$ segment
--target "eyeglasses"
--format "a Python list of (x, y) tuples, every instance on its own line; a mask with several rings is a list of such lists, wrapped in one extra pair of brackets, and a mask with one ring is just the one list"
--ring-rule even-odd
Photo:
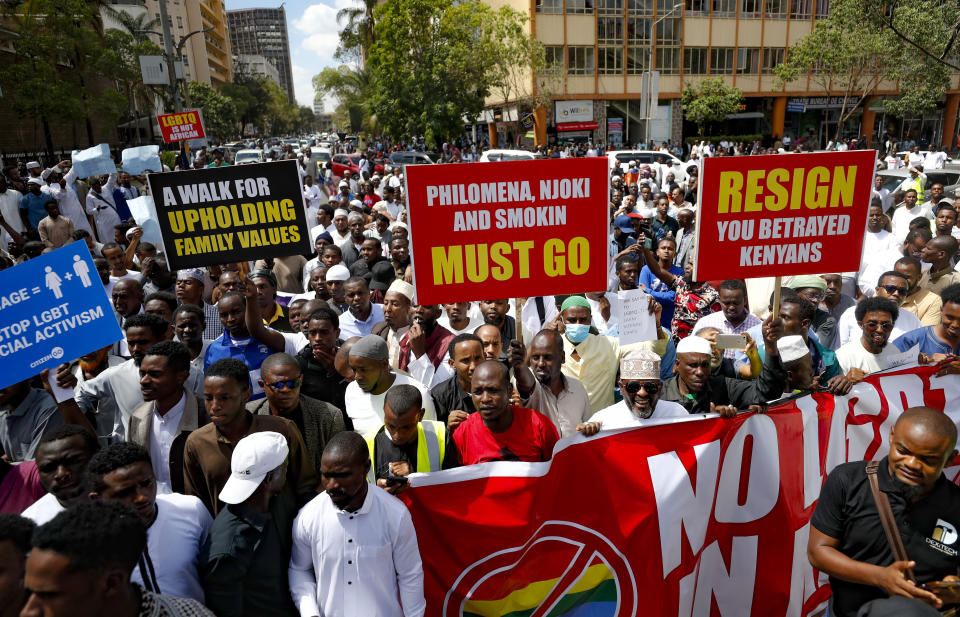
[(907, 293), (909, 288), (894, 286), (896, 285), (882, 285), (881, 287), (889, 294), (893, 294), (898, 293), (904, 297)]
[(895, 323), (891, 322), (881, 322), (867, 321), (869, 322), (864, 322), (863, 326), (872, 329), (877, 329), (885, 331), (889, 331), (893, 329)]
[(293, 389), (300, 386), (302, 379), (298, 378), (294, 380), (285, 380), (264, 384), (272, 390), (289, 389)]
[(644, 389), (648, 395), (657, 394), (661, 387), (661, 383), (656, 381), (643, 382), (637, 381), (630, 381), (624, 385), (624, 390), (631, 395), (637, 394), (641, 389)]

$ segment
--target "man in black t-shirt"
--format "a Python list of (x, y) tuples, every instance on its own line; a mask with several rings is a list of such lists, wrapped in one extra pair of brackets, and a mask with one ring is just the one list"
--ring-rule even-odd
[[(960, 555), (960, 489), (942, 474), (943, 467), (956, 456), (957, 427), (943, 412), (925, 407), (914, 407), (903, 412), (890, 433), (890, 454), (879, 462), (877, 477), (880, 490), (887, 495), (910, 561), (895, 561), (883, 529), (866, 473), (867, 461), (846, 463), (835, 468), (824, 483), (811, 523), (808, 550), (810, 564), (828, 574), (833, 593), (831, 613), (834, 617), (937, 616), (938, 612), (932, 608), (960, 602), (960, 580), (957, 576)], [(911, 568), (918, 583), (911, 582), (904, 573)], [(937, 586), (937, 580), (948, 584)]]

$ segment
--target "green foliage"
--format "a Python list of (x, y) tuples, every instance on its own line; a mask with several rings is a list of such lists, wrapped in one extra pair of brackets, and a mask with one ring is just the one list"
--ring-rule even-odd
[[(779, 88), (810, 75), (812, 82), (829, 95), (844, 97), (837, 129), (838, 138), (844, 122), (867, 98), (876, 93), (882, 82), (899, 82), (901, 98), (886, 101), (887, 112), (899, 115), (932, 110), (942, 98), (949, 81), (949, 69), (917, 48), (926, 49), (939, 56), (949, 48), (951, 28), (960, 15), (956, 2), (946, 4), (938, 0), (919, 0), (900, 5), (895, 3), (896, 10), (888, 18), (884, 11), (892, 6), (884, 0), (832, 0), (828, 17), (817, 21), (812, 32), (801, 39), (788, 50), (787, 61), (774, 69)], [(911, 45), (897, 36), (894, 29), (909, 33), (917, 46)]]
[(366, 63), (369, 50), (375, 39), (375, 24), (374, 11), (378, 0), (363, 0), (362, 5), (346, 7), (339, 10), (336, 17), (337, 23), (343, 25), (344, 29), (339, 34), (340, 43), (335, 55), (338, 60), (358, 60), (361, 66)]
[(230, 140), (238, 134), (237, 118), (237, 109), (232, 99), (222, 94), (207, 84), (196, 82), (191, 82), (186, 86), (191, 101), (191, 105), (202, 110), (204, 124), (207, 135), (224, 140)]
[(702, 135), (705, 128), (714, 123), (722, 121), (730, 114), (737, 113), (743, 101), (743, 93), (739, 88), (726, 86), (722, 78), (704, 78), (695, 84), (688, 84), (684, 86), (682, 93), (682, 101), (684, 117), (697, 125), (698, 129), (698, 134)]
[(504, 88), (510, 80), (504, 67), (514, 63), (522, 69), (541, 48), (523, 40), (527, 36), (523, 29), (509, 24), (510, 19), (522, 23), (521, 14), (506, 7), (497, 11), (477, 0), (386, 0), (374, 10), (375, 39), (370, 51), (367, 66), (373, 86), (366, 99), (379, 127), (392, 136), (423, 135), (429, 143), (438, 144), (462, 132), (464, 117), (475, 117), (483, 109), (485, 99), (496, 88)]
[(160, 152), (161, 162), (172, 170), (175, 169), (176, 163), (177, 152), (170, 150), (164, 150)]

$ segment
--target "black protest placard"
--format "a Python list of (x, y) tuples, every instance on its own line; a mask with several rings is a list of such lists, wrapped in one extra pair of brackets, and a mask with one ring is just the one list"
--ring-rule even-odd
[(300, 178), (296, 161), (285, 161), (153, 174), (148, 177), (170, 268), (179, 269), (306, 253), (311, 251)]

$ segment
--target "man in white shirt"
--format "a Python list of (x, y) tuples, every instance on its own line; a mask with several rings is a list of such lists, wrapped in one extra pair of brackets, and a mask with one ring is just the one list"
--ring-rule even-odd
[(80, 426), (65, 424), (49, 431), (42, 436), (36, 451), (36, 462), (39, 479), (47, 493), (23, 512), (22, 516), (31, 519), (38, 525), (44, 524), (69, 507), (87, 500), (87, 489), (84, 478), (88, 463), (99, 447), (94, 435)]
[(931, 211), (935, 213), (939, 204), (944, 198), (944, 188), (942, 184), (938, 183), (932, 185), (926, 195), (928, 199), (920, 205), (927, 208)]
[(591, 436), (602, 430), (642, 426), (649, 420), (678, 417), (691, 417), (682, 406), (675, 402), (660, 400), (659, 394), (662, 388), (660, 377), (660, 358), (656, 353), (646, 350), (634, 350), (620, 360), (620, 376), (618, 384), (624, 399), (593, 414), (587, 422), (577, 426), (577, 430), (587, 436)]
[(320, 475), (324, 491), (303, 507), (294, 522), (292, 554), (288, 573), (291, 593), (301, 616), (350, 617), (364, 616), (391, 617), (423, 617), (426, 607), (423, 588), (423, 573), (415, 529), (409, 512), (402, 502), (379, 487), (368, 484), (366, 477), (371, 465), (367, 444), (356, 432), (342, 432), (335, 435), (327, 445), (322, 456)]
[(886, 212), (892, 205), (892, 196), (888, 188), (883, 187), (883, 177), (878, 175), (875, 178), (874, 187), (871, 196), (879, 198), (884, 212)]
[(418, 388), (423, 398), (424, 420), (437, 420), (432, 400), (423, 384), (408, 376), (394, 373), (389, 365), (389, 355), (387, 343), (377, 335), (368, 335), (355, 342), (349, 353), (348, 362), (355, 375), (355, 380), (348, 385), (345, 392), (345, 411), (352, 421), (355, 430), (362, 434), (383, 424), (383, 406), (387, 391), (396, 385), (409, 384)]
[(466, 302), (461, 303), (455, 303), (443, 304), (444, 313), (437, 319), (437, 323), (456, 335), (466, 332), (472, 334), (479, 327), (485, 323), (483, 318), (475, 304)]
[(909, 224), (914, 218), (921, 217), (925, 217), (931, 220), (934, 218), (934, 213), (929, 207), (918, 205), (918, 194), (916, 190), (911, 188), (905, 192), (903, 205), (896, 208), (893, 214), (891, 223), (894, 239), (899, 243), (903, 243), (909, 231)]
[[(19, 205), (22, 195), (19, 191), (15, 190), (7, 184), (6, 177), (0, 172), (0, 217), (17, 232), (22, 234), (25, 230), (25, 227), (19, 213)], [(6, 250), (9, 243), (12, 239), (4, 229), (0, 228), (0, 249)]]
[[(889, 271), (882, 274), (874, 291), (876, 296), (892, 300), (899, 306), (909, 294), (909, 279), (905, 274), (895, 271)], [(844, 312), (837, 324), (837, 336), (841, 346), (859, 339), (863, 334), (856, 318), (856, 306), (852, 306)], [(890, 339), (895, 340), (903, 334), (922, 327), (920, 320), (912, 313), (906, 310), (900, 310), (890, 334)]]
[(334, 211), (332, 227), (328, 227), (327, 230), (331, 235), (336, 246), (342, 246), (350, 241), (351, 236), (348, 225), (348, 213), (346, 209), (339, 208)]
[(913, 144), (909, 149), (904, 158), (904, 162), (911, 167), (923, 166), (924, 156), (919, 153), (919, 147)]
[(314, 184), (312, 175), (305, 175), (303, 182), (304, 182), (303, 195), (307, 207), (306, 212), (306, 219), (311, 226), (315, 220), (321, 201), (322, 193), (319, 186)]
[(858, 286), (862, 294), (866, 296), (874, 296), (875, 282), (882, 273), (893, 269), (895, 262), (902, 257), (900, 246), (896, 241), (891, 233), (884, 229), (886, 218), (882, 207), (876, 199), (870, 204), (867, 225), (867, 230), (865, 234), (860, 268), (858, 274)]
[(942, 169), (947, 158), (947, 156), (945, 152), (939, 150), (937, 145), (931, 144), (929, 147), (929, 151), (925, 156), (922, 163), (923, 169), (927, 171), (931, 170)]
[(863, 299), (855, 308), (855, 315), (858, 326), (863, 330), (859, 339), (852, 340), (839, 348), (836, 354), (842, 372), (845, 376), (854, 368), (866, 374), (877, 372), (888, 368), (888, 357), (900, 353), (896, 347), (887, 344), (901, 310), (897, 306), (896, 302), (886, 298), (875, 297)]
[(126, 442), (109, 445), (93, 456), (87, 470), (91, 491), (90, 498), (122, 502), (134, 508), (147, 526), (147, 543), (131, 576), (132, 581), (153, 592), (188, 598), (203, 602), (204, 595), (198, 571), (200, 551), (207, 538), (213, 519), (204, 505), (197, 497), (179, 494), (158, 495), (156, 481), (148, 452), (138, 444)]
[(90, 186), (85, 199), (86, 211), (94, 220), (97, 237), (100, 242), (105, 243), (112, 241), (114, 237), (114, 227), (122, 222), (121, 221), (113, 195), (113, 191), (116, 187), (116, 172), (109, 175), (105, 185), (99, 177), (90, 177), (89, 182)]

